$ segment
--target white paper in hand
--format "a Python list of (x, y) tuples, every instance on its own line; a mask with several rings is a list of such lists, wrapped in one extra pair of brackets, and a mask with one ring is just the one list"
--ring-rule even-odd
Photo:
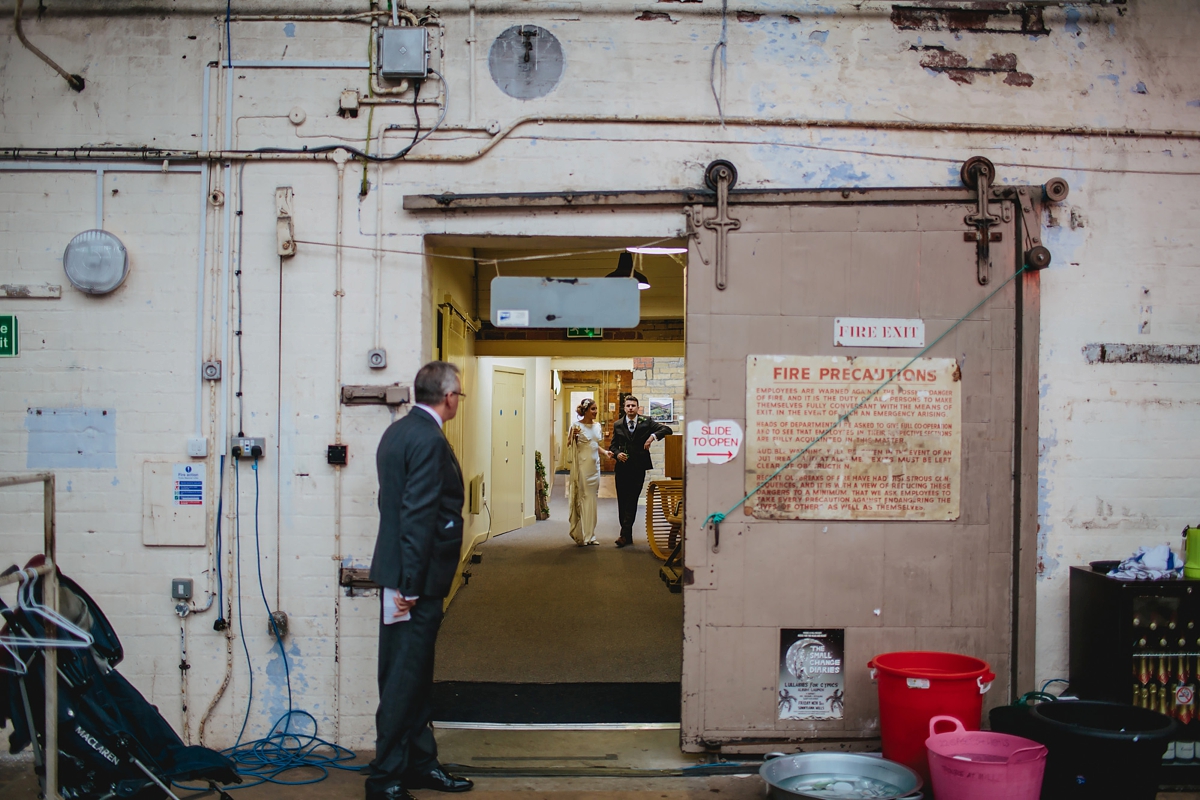
[(383, 591), (383, 624), (389, 625), (404, 621), (408, 621), (411, 617), (411, 612), (408, 611), (401, 613), (396, 606), (396, 597), (399, 595), (398, 590), (385, 587)]

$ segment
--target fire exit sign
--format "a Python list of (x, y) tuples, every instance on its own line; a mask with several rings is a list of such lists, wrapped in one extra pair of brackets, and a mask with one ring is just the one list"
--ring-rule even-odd
[(567, 338), (588, 338), (597, 339), (602, 338), (603, 332), (603, 328), (567, 328)]
[(19, 354), (18, 335), (18, 323), (15, 315), (0, 315), (0, 357), (14, 357)]

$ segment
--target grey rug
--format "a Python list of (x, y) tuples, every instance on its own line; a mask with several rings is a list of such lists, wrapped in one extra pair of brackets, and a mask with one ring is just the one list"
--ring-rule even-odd
[(471, 565), (472, 578), (454, 597), (439, 635), (434, 680), (518, 683), (675, 682), (681, 678), (682, 595), (670, 593), (657, 574), (661, 562), (651, 554), (645, 540), (642, 510), (635, 528), (635, 545), (618, 550), (613, 544), (619, 530), (615, 498), (599, 500), (598, 546), (577, 548), (568, 535), (567, 511), (562, 489), (563, 476), (556, 476), (549, 519), (492, 539), (481, 546), (482, 563)]

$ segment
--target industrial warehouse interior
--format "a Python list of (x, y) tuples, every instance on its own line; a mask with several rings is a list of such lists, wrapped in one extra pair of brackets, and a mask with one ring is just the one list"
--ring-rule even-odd
[(1200, 5), (1193, 0), (659, 0), (11, 0), (0, 7), (0, 734), (0, 799), (348, 798), (418, 800), (464, 791), (487, 800), (695, 800), (699, 797), (924, 800), (1200, 800), (1200, 323), (1200, 172)]

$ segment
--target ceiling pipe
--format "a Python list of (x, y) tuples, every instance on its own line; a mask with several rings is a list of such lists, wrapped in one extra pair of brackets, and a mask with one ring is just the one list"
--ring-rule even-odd
[(85, 79), (78, 74), (70, 74), (29, 41), (22, 30), (22, 12), (23, 0), (15, 0), (14, 27), (18, 38), (25, 47), (37, 56), (65, 79), (70, 87), (77, 92), (82, 92), (85, 87)]

